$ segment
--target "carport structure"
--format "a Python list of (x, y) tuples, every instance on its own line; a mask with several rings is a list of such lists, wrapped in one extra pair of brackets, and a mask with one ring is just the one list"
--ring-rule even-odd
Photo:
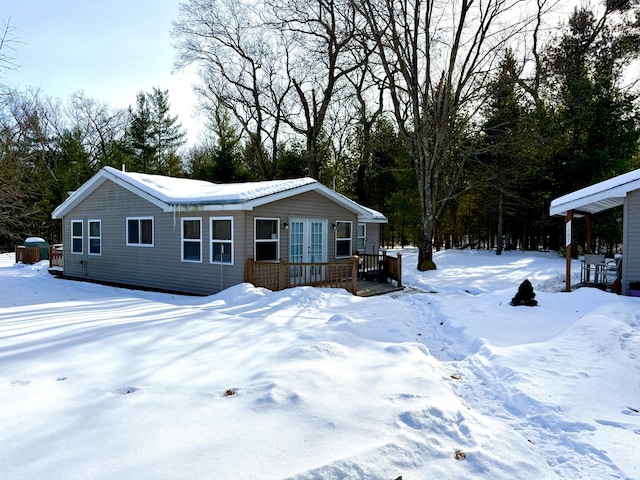
[(590, 215), (623, 205), (623, 229), (622, 288), (622, 293), (627, 294), (630, 283), (640, 281), (640, 168), (627, 173), (576, 191), (555, 199), (550, 203), (550, 216), (564, 216), (566, 228), (566, 291), (571, 291), (571, 223), (574, 218), (584, 217), (586, 221), (587, 243), (585, 250), (588, 254), (591, 242)]

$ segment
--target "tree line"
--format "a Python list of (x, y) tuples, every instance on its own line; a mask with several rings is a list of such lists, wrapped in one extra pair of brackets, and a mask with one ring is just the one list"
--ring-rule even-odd
[[(172, 28), (178, 68), (196, 67), (200, 81), (195, 88), (207, 121), (206, 136), (186, 147), (184, 129), (170, 111), (168, 91), (139, 92), (134, 106), (122, 111), (77, 92), (65, 103), (36, 91), (16, 92), (3, 86), (0, 95), (0, 245), (8, 246), (30, 233), (57, 239), (60, 229), (49, 220), (51, 211), (102, 166), (126, 166), (127, 170), (228, 182), (309, 176), (388, 216), (383, 238), (386, 245), (413, 244), (419, 246), (419, 269), (433, 268), (432, 251), (438, 248), (472, 246), (490, 248), (559, 249), (564, 225), (548, 217), (550, 199), (640, 166), (638, 150), (640, 127), (637, 94), (637, 62), (640, 51), (640, 12), (637, 0), (608, 0), (603, 4), (576, 7), (567, 17), (560, 16), (548, 1), (494, 0), (479, 3), (473, 0), (292, 0), (285, 2), (234, 0), (190, 0), (182, 3)], [(594, 222), (596, 240), (609, 248), (619, 243), (619, 212), (613, 212)]]

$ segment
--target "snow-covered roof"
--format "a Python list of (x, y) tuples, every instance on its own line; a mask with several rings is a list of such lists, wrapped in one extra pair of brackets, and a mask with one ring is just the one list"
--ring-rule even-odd
[(105, 167), (79, 189), (69, 196), (52, 214), (52, 218), (59, 219), (81, 202), (105, 181), (110, 180), (149, 201), (167, 212), (185, 209), (196, 205), (205, 210), (215, 211), (226, 210), (252, 210), (254, 207), (309, 191), (315, 191), (331, 199), (357, 214), (362, 221), (382, 223), (386, 223), (387, 219), (379, 212), (366, 208), (328, 188), (309, 177), (294, 179), (238, 183), (218, 184), (206, 181), (120, 171), (111, 167)]
[(632, 191), (640, 189), (640, 169), (638, 169), (610, 179), (590, 186), (563, 196), (553, 200), (550, 206), (550, 215), (566, 215), (568, 211), (574, 210), (579, 217), (579, 213), (588, 213), (592, 214), (622, 205), (627, 194)]

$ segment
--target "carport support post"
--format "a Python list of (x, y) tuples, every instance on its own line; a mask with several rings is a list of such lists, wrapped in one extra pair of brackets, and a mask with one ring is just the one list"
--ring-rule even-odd
[(566, 215), (565, 224), (565, 247), (566, 253), (566, 280), (565, 282), (566, 286), (565, 291), (570, 293), (571, 289), (571, 244), (572, 242), (571, 225), (573, 217), (573, 210), (569, 210)]

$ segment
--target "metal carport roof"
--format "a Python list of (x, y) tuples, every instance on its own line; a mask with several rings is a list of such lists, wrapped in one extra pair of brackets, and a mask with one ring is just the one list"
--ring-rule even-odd
[(592, 214), (619, 206), (624, 204), (624, 200), (628, 192), (640, 189), (640, 169), (638, 169), (568, 194), (553, 200), (550, 206), (550, 215), (560, 215), (565, 216), (569, 211), (574, 210), (574, 216), (580, 216), (581, 213), (587, 213)]

